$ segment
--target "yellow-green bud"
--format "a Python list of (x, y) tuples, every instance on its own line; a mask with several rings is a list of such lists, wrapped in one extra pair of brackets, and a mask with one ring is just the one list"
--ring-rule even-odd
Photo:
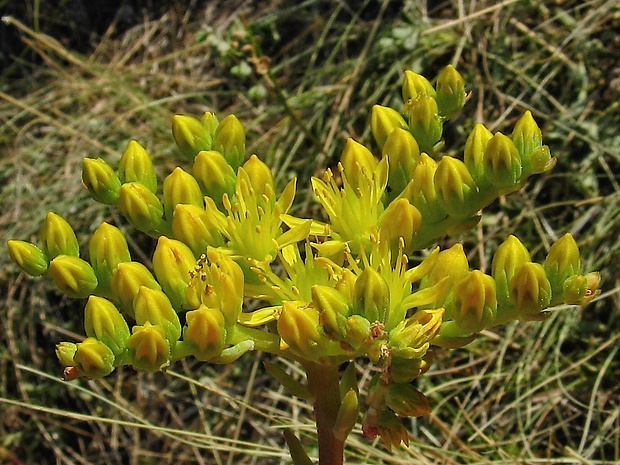
[(457, 243), (450, 248), (442, 251), (438, 254), (430, 271), (422, 280), (420, 287), (422, 289), (429, 288), (435, 285), (447, 277), (453, 285), (446, 287), (440, 298), (435, 303), (437, 306), (443, 304), (443, 299), (451, 289), (457, 283), (466, 276), (469, 271), (469, 266), (466, 254), (465, 254), (461, 243)]
[(402, 87), (402, 97), (405, 104), (412, 99), (416, 99), (421, 95), (427, 95), (434, 98), (437, 93), (429, 81), (423, 76), (410, 70), (406, 70)]
[(201, 122), (206, 131), (212, 138), (215, 134), (219, 121), (217, 117), (211, 112), (206, 111), (203, 115)]
[(469, 135), (466, 142), (464, 152), (464, 162), (469, 172), (475, 181), (481, 186), (488, 183), (485, 177), (484, 155), (486, 151), (489, 140), (493, 137), (492, 133), (481, 123), (476, 123)]
[(500, 245), (494, 255), (492, 262), (492, 275), (496, 283), (496, 293), (498, 302), (500, 303), (508, 301), (510, 295), (509, 286), (510, 281), (513, 277), (517, 268), (524, 263), (530, 262), (531, 258), (527, 249), (515, 236), (511, 235)]
[(231, 114), (223, 119), (219, 124), (215, 132), (213, 143), (213, 150), (219, 151), (224, 157), (235, 172), (240, 167), (245, 157), (245, 129), (241, 123), (235, 115)]
[(118, 205), (118, 209), (131, 223), (138, 230), (148, 233), (156, 230), (161, 224), (163, 220), (163, 208), (157, 196), (153, 193), (143, 184), (136, 182), (130, 182), (122, 185), (120, 189), (120, 195)]
[(547, 255), (544, 266), (547, 277), (550, 281), (555, 301), (557, 296), (561, 296), (563, 290), (564, 282), (570, 277), (578, 274), (581, 264), (579, 249), (573, 237), (570, 233), (566, 233), (551, 246)]
[(40, 228), (40, 238), (43, 246), (43, 250), (48, 260), (52, 260), (59, 255), (64, 255), (79, 256), (79, 245), (75, 234), (72, 228), (69, 224), (62, 216), (50, 211), (47, 214), (45, 219)]
[(424, 394), (409, 384), (403, 383), (389, 383), (385, 392), (385, 401), (388, 407), (394, 411), (398, 415), (402, 417), (417, 417), (429, 414), (432, 409), (427, 399)]
[(97, 277), (99, 289), (105, 291), (110, 291), (110, 284), (114, 271), (119, 263), (131, 261), (131, 258), (126, 239), (123, 233), (118, 228), (103, 221), (89, 240), (89, 252), (90, 262)]
[(92, 294), (97, 286), (97, 278), (90, 264), (76, 256), (64, 255), (59, 255), (51, 261), (48, 272), (58, 289), (70, 297), (75, 298), (85, 298)]
[(83, 185), (89, 193), (92, 198), (98, 202), (109, 205), (117, 205), (121, 183), (118, 176), (110, 165), (101, 158), (94, 159), (90, 158), (84, 158), (82, 162), (82, 177)]
[(352, 186), (357, 187), (364, 183), (368, 183), (372, 176), (373, 171), (377, 168), (378, 163), (368, 148), (349, 137), (346, 142), (345, 146), (341, 155), (341, 162), (347, 180)]
[(189, 246), (193, 253), (197, 256), (206, 251), (208, 246), (217, 247), (224, 245), (224, 239), (220, 231), (213, 223), (212, 216), (203, 208), (192, 205), (179, 204), (175, 207), (172, 224), (172, 230), (174, 237)]
[(549, 147), (542, 145), (542, 134), (540, 129), (533, 118), (531, 113), (528, 109), (517, 122), (515, 126), (511, 137), (518, 151), (521, 158), (523, 168), (523, 172), (525, 176), (536, 173), (540, 173), (548, 171), (555, 165), (556, 159), (550, 156)]
[(485, 174), (486, 179), (494, 186), (500, 188), (513, 186), (519, 182), (522, 172), (522, 165), (520, 156), (515, 145), (509, 137), (499, 132), (498, 131), (488, 142), (483, 161)]
[(428, 350), (430, 341), (435, 337), (442, 325), (442, 317), (444, 313), (444, 307), (431, 310), (419, 310), (410, 317), (402, 321), (394, 328), (390, 332), (388, 336), (388, 344), (392, 354), (395, 356), (409, 359), (422, 357)]
[(111, 285), (112, 290), (122, 303), (124, 309), (132, 318), (134, 317), (133, 306), (133, 301), (141, 286), (145, 286), (154, 289), (160, 290), (162, 288), (147, 268), (142, 264), (138, 262), (122, 262), (114, 269)]
[(130, 336), (130, 332), (127, 323), (114, 304), (105, 298), (91, 295), (85, 307), (84, 326), (87, 337), (92, 337), (104, 343), (114, 354), (117, 360), (120, 355), (124, 353), (127, 347), (127, 341)]
[(167, 339), (172, 344), (180, 338), (181, 334), (181, 327), (179, 319), (168, 298), (161, 290), (151, 289), (142, 285), (133, 301), (133, 306), (136, 322), (139, 326), (148, 322), (154, 325), (159, 325), (163, 327)]
[(196, 179), (181, 168), (177, 166), (172, 173), (165, 178), (163, 185), (163, 199), (164, 209), (167, 221), (172, 222), (173, 214), (176, 205), (180, 204), (193, 205), (200, 207), (204, 207), (203, 195)]
[(495, 282), (492, 277), (478, 270), (475, 270), (468, 273), (457, 285), (454, 290), (454, 309), (453, 318), (460, 327), (472, 333), (476, 333), (488, 327), (492, 326), (497, 312), (496, 287)]
[(93, 379), (103, 378), (112, 372), (114, 368), (114, 353), (102, 342), (92, 337), (88, 337), (76, 345), (76, 351), (73, 358), (77, 368), (88, 378)]
[(357, 278), (354, 285), (353, 308), (353, 313), (361, 315), (371, 322), (379, 321), (384, 323), (387, 318), (387, 314), (390, 304), (390, 292), (389, 287), (385, 279), (371, 266), (367, 266)]
[(68, 367), (74, 367), (76, 363), (74, 360), (74, 357), (77, 350), (77, 344), (70, 342), (61, 342), (56, 345), (56, 349), (55, 352), (58, 359), (63, 366)]
[(598, 289), (601, 278), (599, 272), (591, 272), (584, 276), (580, 275), (576, 275), (569, 278), (564, 282), (563, 289), (563, 299), (565, 303), (577, 305), (586, 305), (592, 301), (601, 292)]
[(448, 65), (438, 74), (436, 85), (436, 99), (440, 114), (447, 118), (451, 117), (463, 108), (466, 100), (465, 84), (461, 75), (452, 65)]
[(269, 166), (259, 159), (256, 155), (252, 155), (243, 165), (243, 169), (247, 173), (252, 189), (259, 197), (264, 194), (271, 198), (274, 198), (273, 194), (275, 190), (275, 183), (272, 171)]
[(434, 98), (428, 95), (422, 95), (415, 99), (407, 103), (406, 111), (409, 117), (409, 129), (419, 145), (421, 151), (428, 153), (433, 153), (435, 145), (440, 141), (443, 131), (443, 118), (439, 113), (437, 103)]
[(385, 143), (390, 134), (396, 129), (407, 129), (407, 125), (401, 114), (397, 111), (389, 107), (378, 105), (373, 105), (371, 112), (370, 124), (372, 132), (376, 142), (380, 149), (383, 149)]
[(152, 260), (154, 273), (173, 306), (177, 311), (183, 308), (189, 308), (186, 295), (186, 291), (190, 281), (190, 270), (194, 269), (196, 265), (196, 259), (191, 250), (188, 246), (181, 242), (164, 236), (160, 236)]
[(200, 120), (188, 115), (174, 115), (172, 119), (172, 131), (174, 139), (182, 154), (189, 159), (193, 159), (197, 153), (203, 150), (211, 150), (212, 142), (212, 137)]
[(47, 271), (49, 264), (46, 254), (37, 246), (29, 242), (18, 240), (8, 240), (7, 245), (11, 260), (19, 266), (23, 271), (32, 276), (39, 276)]
[(146, 322), (142, 325), (132, 327), (132, 334), (128, 340), (128, 344), (132, 361), (132, 365), (137, 369), (142, 371), (153, 372), (158, 371), (168, 366), (170, 362), (170, 345), (163, 327)]
[(437, 162), (435, 161), (425, 153), (422, 153), (419, 158), (412, 172), (411, 181), (407, 187), (404, 194), (410, 201), (421, 213), (425, 222), (434, 223), (444, 218), (446, 214), (437, 204), (437, 192), (434, 183), (434, 175), (437, 169)]
[(325, 350), (328, 340), (319, 333), (319, 312), (314, 308), (302, 302), (294, 301), (283, 301), (282, 305), (282, 309), (277, 322), (277, 329), (279, 334), (282, 339), (293, 351), (310, 360), (315, 360), (321, 357)]
[(413, 237), (420, 229), (422, 225), (422, 218), (421, 214), (417, 208), (410, 204), (409, 200), (405, 198), (398, 198), (390, 203), (383, 213), (380, 219), (380, 223), (379, 234), (380, 240), (385, 241), (390, 244), (393, 252), (398, 250), (400, 237), (404, 242), (404, 250), (407, 251), (412, 242)]
[(387, 156), (389, 165), (389, 172), (388, 187), (391, 191), (388, 196), (389, 200), (397, 197), (405, 188), (409, 182), (414, 167), (420, 156), (420, 152), (418, 144), (415, 139), (408, 130), (397, 128), (389, 136), (383, 145), (382, 156)]
[(408, 383), (412, 381), (416, 378), (424, 374), (428, 371), (433, 360), (433, 354), (429, 351), (420, 358), (408, 359), (400, 357), (392, 357), (390, 360), (389, 369), (390, 381), (397, 383)]
[(157, 178), (151, 157), (145, 149), (135, 140), (130, 140), (119, 161), (119, 165), (118, 170), (121, 183), (138, 182), (142, 184), (153, 193), (157, 193)]
[(434, 177), (435, 188), (438, 194), (439, 205), (451, 216), (458, 218), (470, 218), (478, 209), (475, 200), (477, 196), (478, 190), (475, 183), (466, 166), (463, 162), (453, 157), (447, 156), (443, 156), (438, 164)]
[(223, 315), (220, 310), (201, 305), (198, 309), (186, 312), (186, 325), (183, 331), (183, 343), (188, 345), (190, 353), (198, 359), (202, 361), (207, 361), (214, 357), (219, 356), (225, 344), (226, 332)]
[(221, 153), (216, 151), (201, 151), (195, 158), (192, 169), (192, 173), (198, 182), (203, 193), (213, 199), (219, 206), (222, 202), (222, 195), (227, 194), (230, 198), (234, 191), (236, 183), (236, 176), (235, 172)]
[(408, 433), (401, 420), (390, 410), (379, 410), (377, 418), (376, 431), (376, 435), (379, 435), (389, 450), (391, 451), (392, 447), (400, 447), (403, 442), (408, 448), (409, 442)]
[(515, 270), (515, 274), (510, 281), (509, 286), (512, 300), (519, 312), (519, 319), (527, 321), (543, 319), (541, 312), (548, 307), (551, 301), (552, 294), (550, 284), (546, 276), (543, 266), (537, 263), (528, 262), (521, 265)]

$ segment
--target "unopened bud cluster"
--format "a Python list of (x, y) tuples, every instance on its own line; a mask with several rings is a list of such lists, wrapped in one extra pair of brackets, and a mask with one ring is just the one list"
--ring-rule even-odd
[[(94, 199), (116, 208), (134, 228), (158, 238), (151, 269), (132, 259), (124, 233), (117, 227), (103, 222), (91, 236), (86, 257), (81, 254), (75, 234), (65, 218), (50, 212), (40, 230), (40, 246), (17, 240), (8, 241), (11, 257), (27, 274), (49, 276), (66, 296), (85, 299), (84, 341), (59, 343), (56, 355), (66, 367), (66, 378), (101, 378), (123, 364), (144, 371), (158, 371), (186, 356), (216, 363), (229, 363), (250, 350), (263, 350), (307, 364), (335, 366), (364, 356), (378, 366), (364, 403), (359, 401), (354, 371), (343, 374), (340, 405), (334, 432), (346, 438), (364, 407), (363, 431), (370, 436), (380, 435), (390, 448), (408, 440), (399, 417), (427, 415), (432, 406), (411, 382), (428, 370), (433, 358), (429, 346), (460, 347), (472, 341), (480, 331), (513, 320), (543, 320), (547, 308), (563, 303), (585, 305), (597, 295), (599, 273), (582, 274), (578, 245), (569, 233), (552, 244), (542, 265), (533, 261), (527, 248), (512, 235), (495, 251), (490, 274), (471, 269), (462, 246), (422, 251), (443, 235), (468, 231), (480, 220), (480, 210), (500, 196), (521, 189), (529, 176), (548, 171), (555, 163), (529, 110), (517, 122), (511, 134), (494, 133), (478, 123), (468, 136), (462, 157), (442, 155), (443, 122), (460, 111), (467, 99), (462, 76), (450, 65), (438, 75), (435, 85), (412, 71), (405, 72), (402, 110), (374, 105), (370, 121), (378, 152), (349, 138), (337, 166), (310, 181), (317, 199), (326, 212), (328, 223), (289, 215), (297, 187), (293, 179), (278, 193), (271, 169), (255, 155), (246, 158), (245, 130), (234, 114), (220, 121), (210, 112), (200, 119), (184, 115), (173, 116), (172, 135), (191, 169), (176, 168), (159, 184), (150, 155), (137, 141), (129, 142), (115, 169), (102, 159), (83, 159), (83, 184)], [(309, 389), (274, 364), (266, 368), (297, 396), (309, 397)], [(267, 304), (250, 312), (243, 308), (249, 298)], [(416, 264), (407, 257), (414, 252), (426, 257)]]

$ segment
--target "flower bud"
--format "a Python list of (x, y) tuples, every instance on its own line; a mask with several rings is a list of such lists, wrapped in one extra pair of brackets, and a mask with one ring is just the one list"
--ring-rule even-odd
[(437, 103), (433, 97), (426, 95), (421, 95), (416, 99), (407, 103), (406, 108), (406, 112), (409, 117), (409, 129), (419, 145), (421, 151), (428, 153), (433, 153), (435, 145), (440, 141), (443, 131), (443, 118), (439, 113)]
[(198, 182), (203, 193), (215, 200), (218, 205), (221, 205), (223, 195), (226, 194), (230, 197), (234, 193), (236, 182), (236, 176), (235, 172), (221, 153), (216, 151), (201, 151), (195, 158), (192, 170), (192, 174)]
[(492, 133), (481, 123), (477, 123), (469, 135), (466, 142), (464, 152), (464, 162), (473, 179), (481, 186), (488, 183), (485, 177), (484, 155), (486, 151), (489, 140), (493, 137)]
[(401, 114), (397, 111), (389, 107), (378, 105), (373, 105), (371, 112), (371, 117), (370, 124), (372, 132), (376, 142), (380, 149), (382, 149), (389, 135), (396, 129), (407, 129), (407, 125)]
[(438, 194), (439, 205), (451, 216), (458, 218), (468, 218), (479, 209), (475, 202), (478, 190), (465, 164), (461, 161), (453, 157), (447, 156), (443, 156), (438, 164), (434, 177), (435, 188)]
[(350, 313), (350, 307), (345, 296), (339, 291), (331, 287), (322, 285), (314, 285), (311, 289), (313, 306), (320, 314), (320, 321), (326, 335), (332, 339), (341, 340), (344, 335), (346, 320)]
[(422, 279), (420, 289), (426, 289), (437, 284), (447, 276), (452, 284), (446, 288), (440, 297), (435, 303), (437, 306), (443, 304), (443, 299), (451, 289), (451, 287), (457, 283), (466, 276), (469, 271), (469, 266), (466, 254), (465, 254), (461, 243), (457, 243), (450, 248), (442, 251), (438, 254), (430, 271), (427, 276)]
[(449, 118), (453, 116), (464, 107), (466, 96), (464, 80), (460, 74), (452, 65), (448, 65), (440, 72), (437, 78), (436, 87), (437, 92), (436, 97), (440, 115)]
[(414, 167), (420, 156), (420, 152), (418, 144), (415, 139), (408, 130), (397, 128), (389, 136), (383, 146), (382, 155), (388, 158), (389, 168), (389, 172), (388, 189), (392, 190), (388, 198), (392, 199), (398, 196), (405, 188), (409, 182)]
[(209, 135), (213, 138), (219, 122), (218, 118), (211, 112), (206, 111), (203, 115), (201, 122), (207, 133)]
[(190, 280), (190, 270), (194, 269), (196, 265), (196, 259), (189, 247), (182, 242), (168, 238), (160, 235), (152, 260), (154, 273), (173, 306), (177, 311), (183, 308), (189, 308), (186, 295), (186, 291)]
[(437, 192), (434, 183), (434, 175), (437, 169), (437, 163), (430, 157), (426, 153), (422, 153), (419, 158), (412, 172), (411, 180), (404, 194), (410, 201), (420, 212), (424, 220), (429, 223), (434, 223), (444, 218), (446, 214), (437, 204)]
[(315, 309), (302, 302), (292, 301), (283, 301), (281, 313), (278, 318), (277, 325), (278, 332), (283, 341), (295, 352), (309, 360), (317, 360), (325, 351), (328, 340), (319, 333), (319, 312)]
[(515, 273), (509, 284), (509, 288), (512, 300), (519, 312), (519, 319), (527, 321), (542, 319), (540, 313), (550, 305), (552, 295), (550, 284), (546, 276), (543, 266), (537, 263), (528, 262), (522, 264), (515, 269)]
[(550, 282), (554, 297), (562, 294), (564, 282), (570, 277), (578, 274), (581, 264), (579, 249), (571, 233), (567, 233), (551, 245), (544, 264), (545, 272)]
[(130, 336), (129, 328), (125, 320), (113, 303), (106, 299), (98, 296), (91, 295), (85, 307), (84, 326), (86, 335), (102, 342), (112, 351), (117, 359), (120, 355), (124, 353), (127, 347), (127, 341)]
[(136, 322), (139, 326), (148, 322), (154, 325), (160, 325), (164, 330), (165, 336), (171, 344), (177, 341), (181, 335), (181, 325), (177, 314), (173, 308), (166, 294), (160, 290), (152, 289), (142, 286), (135, 297), (133, 302), (133, 306)]
[(355, 282), (353, 299), (354, 313), (364, 316), (368, 321), (373, 322), (377, 321), (385, 323), (390, 305), (390, 292), (389, 287), (386, 281), (373, 267), (367, 266), (357, 278)]
[(492, 277), (478, 270), (474, 270), (466, 275), (457, 285), (454, 290), (454, 312), (453, 317), (457, 324), (462, 328), (473, 333), (476, 333), (493, 325), (497, 309), (497, 302), (495, 292), (495, 282)]
[(200, 120), (188, 115), (174, 115), (172, 119), (172, 132), (176, 143), (184, 156), (189, 159), (193, 159), (197, 153), (203, 150), (211, 150), (212, 142), (212, 137)]
[(16, 240), (8, 240), (7, 245), (11, 260), (15, 263), (25, 272), (31, 276), (39, 276), (47, 271), (49, 264), (45, 253), (35, 245), (26, 241)]
[(532, 174), (544, 173), (549, 171), (557, 164), (557, 158), (551, 156), (550, 151), (548, 146), (544, 145), (534, 149), (526, 163), (524, 161), (524, 172), (525, 176)]
[(556, 165), (556, 159), (550, 155), (549, 146), (542, 146), (542, 134), (540, 129), (533, 118), (531, 113), (528, 109), (516, 123), (511, 137), (520, 155), (523, 167), (523, 172), (526, 177), (532, 174), (547, 172)]
[(513, 186), (519, 182), (522, 172), (522, 165), (520, 156), (515, 145), (509, 137), (497, 132), (488, 142), (483, 161), (485, 174), (486, 179), (494, 186), (500, 188)]
[(525, 247), (515, 236), (511, 235), (500, 245), (494, 255), (492, 262), (492, 275), (496, 283), (496, 291), (497, 299), (500, 304), (509, 300), (509, 283), (513, 277), (517, 268), (524, 263), (531, 261), (530, 255), (528, 251)]
[(223, 119), (219, 124), (215, 132), (212, 149), (221, 153), (235, 172), (241, 165), (245, 156), (245, 129), (235, 115), (231, 114)]
[(410, 317), (402, 321), (394, 328), (390, 332), (388, 336), (388, 344), (394, 356), (410, 359), (422, 357), (428, 350), (430, 341), (435, 337), (442, 325), (443, 307), (431, 310), (419, 310)]
[(128, 144), (119, 161), (119, 165), (118, 170), (121, 183), (137, 182), (143, 184), (147, 189), (153, 193), (157, 193), (157, 179), (153, 164), (151, 157), (145, 149), (135, 140), (131, 140)]
[(226, 331), (224, 324), (224, 318), (221, 312), (217, 309), (208, 307), (201, 305), (198, 309), (186, 312), (186, 325), (183, 331), (183, 343), (188, 345), (190, 353), (195, 356), (198, 360), (207, 361), (220, 355), (225, 345)]
[(90, 264), (76, 256), (63, 255), (59, 255), (51, 261), (48, 272), (57, 287), (69, 297), (76, 298), (86, 298), (97, 288), (97, 278)]
[(362, 185), (362, 183), (368, 183), (372, 176), (373, 171), (377, 168), (378, 163), (368, 148), (349, 137), (341, 155), (341, 163), (348, 182), (355, 187)]
[(405, 105), (408, 101), (417, 99), (421, 95), (427, 95), (434, 98), (437, 93), (429, 81), (423, 76), (410, 70), (406, 70), (402, 87), (402, 95)]
[(94, 159), (85, 157), (82, 161), (82, 182), (91, 197), (98, 202), (109, 205), (116, 205), (118, 201), (121, 184), (118, 176), (110, 165), (101, 158)]
[(424, 394), (409, 384), (403, 383), (389, 383), (385, 393), (385, 399), (387, 406), (391, 409), (398, 415), (402, 417), (417, 417), (429, 414), (432, 410), (429, 403)]
[(74, 357), (77, 350), (77, 344), (70, 342), (61, 342), (56, 345), (56, 349), (55, 352), (58, 359), (63, 366), (68, 367), (74, 367), (76, 363), (74, 360)]
[(418, 209), (409, 203), (406, 198), (398, 198), (390, 203), (383, 213), (380, 219), (380, 223), (379, 234), (380, 240), (389, 243), (392, 247), (392, 251), (397, 252), (400, 237), (404, 242), (406, 252), (412, 242), (413, 237), (420, 229), (422, 225), (422, 217)]
[(377, 433), (390, 451), (391, 451), (392, 447), (400, 447), (401, 443), (404, 443), (408, 448), (409, 444), (409, 440), (408, 433), (401, 420), (390, 410), (380, 410), (378, 413), (376, 429)]
[(409, 359), (393, 356), (390, 361), (389, 369), (390, 381), (396, 383), (408, 383), (412, 381), (416, 378), (424, 374), (428, 371), (433, 360), (432, 352), (429, 351), (420, 358)]
[(261, 161), (256, 155), (252, 155), (243, 165), (244, 170), (247, 174), (252, 189), (259, 197), (264, 194), (273, 199), (273, 194), (275, 190), (275, 183), (272, 171), (271, 170), (268, 165)]
[(120, 189), (120, 195), (118, 205), (118, 209), (131, 223), (138, 230), (148, 233), (156, 230), (161, 224), (163, 220), (163, 208), (157, 196), (153, 193), (143, 184), (136, 182), (130, 182), (122, 185)]
[(121, 302), (125, 310), (132, 318), (134, 317), (133, 304), (134, 299), (138, 292), (141, 286), (145, 286), (154, 289), (161, 290), (161, 287), (147, 268), (142, 264), (138, 262), (123, 262), (118, 264), (114, 271), (111, 281), (111, 289)]
[(213, 223), (211, 216), (205, 209), (192, 205), (179, 204), (175, 207), (172, 224), (172, 230), (174, 237), (189, 246), (195, 256), (198, 256), (206, 251), (208, 246), (217, 247), (224, 245), (224, 239), (219, 229)]
[(178, 166), (172, 173), (165, 178), (163, 185), (163, 199), (164, 209), (167, 221), (171, 222), (173, 218), (173, 213), (176, 205), (181, 204), (192, 205), (200, 207), (204, 207), (203, 196), (197, 181), (194, 177)]
[(135, 368), (141, 371), (152, 372), (158, 371), (168, 366), (170, 362), (170, 345), (163, 327), (146, 322), (144, 325), (138, 325), (133, 327), (132, 334), (128, 340), (128, 346), (130, 350), (130, 355), (133, 361), (132, 364)]
[(47, 214), (45, 219), (40, 228), (40, 238), (43, 246), (43, 250), (48, 260), (52, 260), (59, 255), (64, 255), (79, 256), (79, 245), (75, 234), (72, 228), (69, 224), (62, 216), (50, 211)]
[(88, 378), (93, 379), (97, 379), (105, 377), (113, 371), (114, 355), (112, 351), (102, 342), (92, 337), (88, 337), (76, 345), (76, 351), (73, 358), (77, 368)]
[(593, 272), (585, 275), (586, 276), (577, 275), (570, 277), (564, 282), (563, 289), (563, 298), (565, 303), (577, 305), (586, 305), (591, 302), (594, 298), (600, 294), (600, 290), (598, 290), (601, 278), (599, 272)]
[(123, 233), (117, 228), (103, 221), (89, 240), (89, 252), (90, 262), (97, 277), (99, 290), (110, 291), (110, 282), (117, 265), (122, 262), (129, 262), (131, 258), (126, 239)]
[(332, 429), (335, 437), (342, 441), (344, 441), (350, 433), (355, 425), (359, 414), (359, 401), (357, 392), (353, 389), (351, 389), (342, 397), (334, 425)]

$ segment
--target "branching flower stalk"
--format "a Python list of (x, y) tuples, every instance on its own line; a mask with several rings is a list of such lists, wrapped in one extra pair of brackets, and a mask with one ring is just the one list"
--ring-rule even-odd
[[(132, 258), (123, 232), (104, 221), (90, 238), (86, 259), (67, 220), (50, 211), (40, 230), (41, 246), (13, 239), (7, 243), (12, 259), (30, 276), (48, 276), (66, 296), (87, 300), (84, 315), (85, 338), (80, 342), (61, 342), (56, 349), (66, 380), (102, 378), (123, 364), (148, 372), (163, 370), (177, 360), (190, 356), (209, 363), (232, 363), (247, 352), (260, 350), (298, 362), (308, 375), (305, 383), (296, 380), (277, 364), (265, 364), (268, 371), (293, 394), (313, 403), (317, 428), (320, 465), (342, 465), (345, 440), (361, 417), (362, 431), (369, 437), (380, 436), (388, 448), (408, 444), (408, 434), (400, 418), (428, 415), (432, 405), (413, 384), (432, 364), (431, 345), (452, 348), (466, 346), (484, 329), (515, 320), (545, 320), (548, 308), (563, 303), (585, 305), (598, 294), (599, 273), (580, 274), (580, 255), (574, 238), (567, 233), (552, 245), (543, 264), (533, 262), (527, 248), (514, 236), (507, 237), (494, 254), (490, 275), (470, 268), (461, 243), (441, 251), (430, 246), (440, 237), (472, 230), (481, 218), (480, 211), (498, 197), (519, 190), (531, 175), (548, 172), (555, 163), (529, 110), (519, 119), (510, 135), (494, 134), (478, 123), (469, 134), (462, 158), (442, 154), (443, 123), (462, 109), (467, 97), (461, 75), (450, 65), (438, 75), (435, 86), (422, 76), (406, 70), (402, 89), (403, 111), (374, 105), (370, 122), (378, 153), (349, 138), (337, 166), (311, 181), (316, 198), (325, 210), (327, 222), (290, 215), (297, 185), (294, 179), (278, 193), (271, 169), (254, 154), (246, 159), (244, 127), (233, 114), (220, 121), (209, 111), (200, 119), (181, 114), (173, 117), (172, 133), (182, 155), (193, 163), (190, 173), (179, 167), (164, 179), (161, 193), (151, 158), (139, 142), (130, 141), (115, 169), (103, 159), (83, 159), (83, 185), (95, 200), (116, 208), (133, 227), (158, 239), (150, 269)], [(360, 399), (355, 361), (367, 362), (377, 367), (364, 399)], [(290, 430), (284, 435), (295, 464), (312, 464), (297, 437)], [(265, 305), (249, 312), (243, 303), (252, 300)], [(417, 263), (409, 258), (412, 253), (426, 257)]]

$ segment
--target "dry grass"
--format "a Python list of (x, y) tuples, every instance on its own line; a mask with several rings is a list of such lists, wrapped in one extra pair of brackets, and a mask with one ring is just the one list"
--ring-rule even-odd
[[(280, 2), (227, 2), (224, 8), (196, 3), (188, 12), (174, 4), (166, 15), (145, 21), (119, 36), (105, 35), (91, 55), (78, 54), (51, 37), (35, 33), (28, 25), (12, 24), (42, 60), (28, 76), (0, 87), (0, 204), (2, 237), (35, 240), (40, 222), (49, 209), (69, 218), (83, 244), (102, 219), (124, 224), (108, 209), (89, 200), (79, 185), (82, 156), (101, 157), (114, 164), (130, 138), (137, 138), (152, 153), (162, 176), (178, 163), (168, 128), (173, 113), (200, 114), (208, 108), (222, 115), (235, 111), (248, 130), (249, 149), (273, 165), (280, 185), (294, 175), (303, 187), (311, 175), (337, 160), (346, 135), (369, 142), (368, 117), (372, 103), (398, 105), (398, 87), (402, 70), (408, 67), (432, 77), (447, 62), (459, 66), (474, 95), (459, 120), (446, 129), (447, 146), (461, 152), (466, 134), (477, 120), (506, 133), (525, 108), (533, 111), (559, 164), (551, 174), (533, 179), (524, 190), (492, 206), (480, 228), (463, 238), (472, 263), (486, 269), (495, 246), (513, 232), (541, 259), (551, 242), (568, 230), (577, 236), (587, 270), (600, 269), (604, 278), (602, 297), (584, 309), (560, 308), (543, 324), (513, 324), (488, 332), (463, 350), (440, 351), (433, 369), (420, 385), (435, 407), (432, 416), (411, 422), (412, 447), (390, 453), (354, 431), (347, 452), (347, 463), (536, 464), (611, 464), (620, 461), (619, 377), (620, 301), (620, 139), (618, 135), (620, 91), (620, 9), (616, 1), (446, 1), (430, 12), (422, 1)], [(48, 283), (19, 275), (5, 253), (0, 255), (2, 291), (0, 365), (0, 463), (118, 464), (251, 464), (288, 463), (279, 429), (292, 424), (312, 448), (312, 422), (309, 407), (288, 395), (261, 370), (264, 355), (246, 356), (239, 365), (211, 366), (191, 361), (176, 364), (165, 374), (144, 375), (123, 368), (104, 381), (64, 383), (58, 379), (59, 367), (52, 354), (56, 341), (79, 339), (82, 304), (60, 297)], [(134, 256), (149, 257), (151, 243), (128, 231)], [(300, 191), (297, 208), (309, 214), (317, 209), (307, 189)]]

